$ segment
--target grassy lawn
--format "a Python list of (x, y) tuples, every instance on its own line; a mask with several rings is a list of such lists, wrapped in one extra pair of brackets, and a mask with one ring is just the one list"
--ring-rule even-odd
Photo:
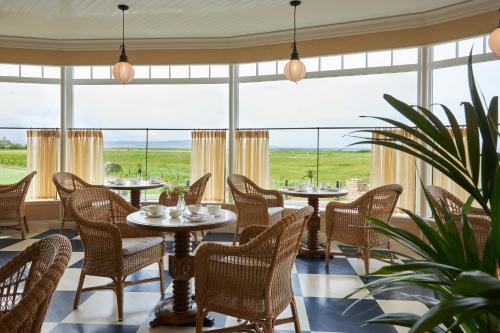
[[(320, 150), (319, 181), (324, 181), (334, 185), (336, 180), (340, 180), (344, 184), (348, 178), (361, 178), (368, 182), (370, 167), (370, 151), (350, 151)], [(289, 180), (289, 186), (305, 181), (304, 177), (308, 169), (316, 170), (316, 150), (292, 149), (272, 149), (270, 153), (270, 163), (272, 179), (272, 187), (281, 188), (285, 180)], [(190, 165), (191, 151), (187, 149), (148, 149), (148, 176), (160, 176), (169, 181), (178, 181), (183, 182), (190, 178)], [(135, 175), (139, 162), (145, 171), (145, 149), (123, 149), (105, 149), (104, 156), (105, 161), (120, 164), (122, 168), (122, 176)], [(0, 169), (0, 183), (12, 183), (22, 178), (26, 171), (17, 167), (26, 167), (26, 150), (0, 150), (0, 164), (7, 165), (15, 165), (16, 168), (5, 167)]]

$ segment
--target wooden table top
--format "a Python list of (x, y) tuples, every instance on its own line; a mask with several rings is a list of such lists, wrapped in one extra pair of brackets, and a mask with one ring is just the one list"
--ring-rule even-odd
[(313, 198), (325, 198), (340, 197), (344, 196), (348, 194), (347, 190), (343, 189), (339, 189), (319, 190), (314, 191), (311, 189), (304, 191), (298, 191), (294, 189), (280, 189), (281, 193), (292, 196), (296, 197)]
[(105, 186), (111, 189), (118, 190), (134, 190), (153, 189), (162, 187), (166, 184), (164, 182), (152, 183), (149, 181), (141, 181), (136, 184), (131, 184), (129, 180), (127, 180), (122, 184), (115, 184), (111, 182), (106, 182)]
[[(207, 220), (198, 222), (190, 221), (182, 217), (172, 218), (168, 215), (168, 209), (175, 209), (175, 207), (166, 207), (165, 214), (160, 217), (148, 217), (144, 211), (138, 211), (128, 215), (126, 220), (128, 225), (142, 229), (169, 232), (187, 232), (213, 229), (222, 227), (236, 222), (236, 214), (228, 210), (222, 209), (220, 215), (212, 217)], [(204, 208), (201, 213), (206, 213), (206, 208)]]

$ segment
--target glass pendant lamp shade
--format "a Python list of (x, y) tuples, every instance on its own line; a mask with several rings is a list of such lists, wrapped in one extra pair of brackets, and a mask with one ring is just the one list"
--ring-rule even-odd
[(493, 31), (489, 36), (488, 45), (492, 52), (499, 56), (500, 56), (500, 27), (499, 27)]
[(121, 4), (117, 6), (122, 12), (122, 44), (120, 45), (121, 53), (118, 61), (113, 67), (112, 73), (114, 78), (118, 81), (123, 84), (129, 83), (134, 77), (135, 72), (133, 66), (128, 62), (128, 58), (126, 54), (124, 36), (124, 12), (129, 9), (129, 6)]
[(291, 60), (287, 62), (284, 68), (284, 74), (286, 78), (287, 79), (294, 82), (297, 82), (301, 80), (305, 77), (306, 73), (306, 67), (304, 63), (299, 59), (291, 59)]
[(301, 4), (301, 1), (295, 0), (290, 2), (290, 6), (294, 7), (294, 19), (293, 36), (292, 51), (290, 61), (285, 64), (284, 70), (284, 74), (287, 79), (296, 83), (304, 78), (306, 74), (306, 67), (304, 63), (300, 60), (299, 55), (297, 50), (296, 35), (296, 14), (297, 6)]
[(123, 84), (129, 83), (134, 77), (135, 72), (133, 67), (132, 65), (125, 61), (118, 61), (113, 67), (113, 77), (118, 81)]

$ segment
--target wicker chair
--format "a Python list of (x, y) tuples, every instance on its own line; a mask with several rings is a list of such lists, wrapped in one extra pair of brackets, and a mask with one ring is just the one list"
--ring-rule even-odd
[[(75, 191), (69, 198), (68, 206), (72, 215), (76, 222), (84, 248), (84, 261), (75, 297), (74, 308), (79, 306), (80, 292), (105, 289), (112, 289), (116, 293), (118, 309), (118, 320), (123, 321), (123, 288), (130, 285), (156, 281), (160, 281), (160, 292), (164, 294), (164, 271), (163, 257), (165, 253), (165, 242), (163, 237), (159, 237), (158, 233), (141, 230), (128, 226), (125, 222), (127, 215), (137, 210), (118, 195), (105, 188), (86, 188)], [(129, 275), (153, 263), (159, 263), (159, 277), (132, 281), (125, 280)], [(114, 282), (102, 286), (83, 288), (85, 275), (90, 275), (110, 278)]]
[(19, 227), (23, 239), (26, 239), (26, 232), (29, 232), (29, 228), (25, 213), (25, 199), (32, 179), (35, 175), (37, 171), (33, 171), (17, 183), (14, 184), (0, 185), (0, 220), (15, 220)]
[[(207, 173), (196, 181), (189, 187), (189, 191), (184, 198), (186, 205), (201, 204), (202, 198), (207, 184), (210, 177), (211, 177), (211, 173)], [(170, 194), (165, 191), (160, 194), (159, 200), (159, 204), (166, 206), (176, 206), (178, 199), (178, 194)], [(193, 231), (194, 240), (198, 241), (197, 233)], [(203, 237), (205, 235), (201, 232)]]
[[(290, 322), (294, 323), (296, 333), (301, 333), (291, 281), (291, 271), (307, 221), (313, 212), (312, 207), (308, 206), (294, 212), (272, 226), (254, 225), (248, 226), (241, 234), (240, 246), (229, 246), (211, 243), (202, 246), (197, 250), (195, 258), (195, 298), (197, 306), (196, 333), (202, 333), (203, 319), (209, 311), (217, 312), (245, 320), (241, 325), (208, 331), (212, 333), (234, 331), (239, 332), (259, 328), (264, 328), (264, 332), (272, 332), (275, 325)], [(276, 319), (290, 304), (292, 312), (292, 318)]]
[(65, 222), (74, 221), (71, 215), (67, 206), (69, 197), (74, 191), (79, 189), (93, 187), (102, 188), (105, 186), (99, 185), (93, 185), (86, 182), (82, 179), (74, 174), (67, 172), (58, 172), (53, 175), (52, 179), (55, 186), (58, 194), (61, 201), (61, 207), (62, 211), (60, 215), (61, 216), (60, 233), (62, 233), (65, 228), (64, 227)]
[(0, 332), (5, 333), (36, 333), (40, 332), (50, 300), (55, 289), (68, 264), (71, 253), (71, 244), (66, 237), (59, 235), (51, 235), (28, 247), (13, 258), (4, 266), (0, 268)]
[[(448, 212), (453, 215), (457, 215), (461, 214), (464, 207), (464, 203), (451, 193), (438, 186), (426, 186), (426, 190), (430, 196), (440, 218), (444, 220), (445, 214), (442, 205), (444, 204)], [(485, 243), (491, 228), (491, 220), (484, 210), (480, 208), (471, 207), (469, 214), (467, 216), (469, 222), (477, 243), (479, 253), (482, 255)], [(461, 224), (457, 222), (457, 226), (460, 228)]]
[(330, 255), (331, 242), (336, 241), (355, 246), (359, 249), (358, 253), (353, 255), (362, 257), (365, 268), (365, 275), (369, 276), (369, 265), (370, 253), (373, 248), (385, 245), (390, 251), (390, 244), (388, 238), (369, 229), (371, 224), (365, 217), (373, 217), (389, 223), (399, 197), (402, 192), (402, 187), (396, 184), (379, 187), (369, 191), (351, 203), (331, 202), (327, 204), (326, 211), (326, 237), (325, 264), (328, 268)]
[(226, 178), (237, 208), (238, 219), (233, 241), (233, 245), (237, 242), (240, 229), (250, 225), (258, 224), (267, 226), (276, 222), (283, 218), (284, 202), (283, 196), (279, 191), (262, 189), (248, 178), (238, 174), (234, 174)]

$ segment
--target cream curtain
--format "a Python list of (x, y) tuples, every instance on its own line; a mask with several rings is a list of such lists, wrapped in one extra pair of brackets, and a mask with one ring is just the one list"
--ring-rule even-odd
[[(371, 178), (371, 184), (373, 188), (383, 185), (392, 184), (400, 184), (403, 188), (403, 192), (396, 207), (406, 208), (411, 211), (415, 211), (416, 171), (416, 158), (410, 155), (391, 148), (378, 145), (372, 145)], [(411, 136), (404, 131), (400, 130), (391, 130), (392, 132), (407, 137)], [(380, 135), (375, 133), (371, 136), (376, 140), (384, 137)]]
[(53, 184), (52, 179), (53, 174), (59, 171), (60, 163), (60, 130), (27, 130), (27, 168), (29, 172), (34, 171), (38, 171), (31, 184), (28, 196), (32, 199), (56, 199), (56, 190)]
[[(468, 199), (469, 195), (463, 188), (454, 182), (449, 178), (437, 169), (433, 168), (432, 173), (432, 184), (443, 188), (454, 195), (461, 200), (465, 202)], [(461, 131), (462, 139), (465, 147), (467, 147), (466, 128), (462, 128)], [(468, 151), (466, 148), (466, 156), (468, 159)], [(450, 133), (453, 137), (453, 134), (450, 129)]]
[(243, 175), (249, 178), (259, 186), (265, 188), (269, 187), (271, 182), (269, 163), (269, 131), (265, 130), (237, 130), (235, 134), (235, 151), (233, 163), (235, 173)]
[(77, 175), (86, 181), (92, 184), (102, 184), (104, 179), (104, 157), (103, 138), (102, 131), (98, 130), (70, 130), (67, 132), (66, 153), (66, 170)]
[(192, 139), (191, 162), (191, 180), (195, 181), (209, 171), (212, 175), (206, 187), (203, 199), (205, 201), (211, 201), (220, 202), (224, 201), (225, 185), (226, 148), (226, 131), (222, 130), (198, 130), (191, 133)]

